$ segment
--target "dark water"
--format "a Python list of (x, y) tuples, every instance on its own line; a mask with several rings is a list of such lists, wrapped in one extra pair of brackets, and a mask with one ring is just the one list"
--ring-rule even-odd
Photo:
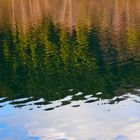
[(140, 140), (140, 0), (58, 0), (0, 0), (0, 140)]

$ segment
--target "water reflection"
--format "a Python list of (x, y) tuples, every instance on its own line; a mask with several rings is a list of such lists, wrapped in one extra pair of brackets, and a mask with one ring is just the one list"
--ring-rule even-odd
[[(140, 93), (139, 89), (140, 85), (140, 51), (139, 47), (140, 43), (140, 8), (138, 0), (128, 0), (124, 1), (118, 0), (66, 0), (33, 0), (1, 0), (0, 3), (0, 119), (0, 132), (1, 130), (0, 138), (5, 139), (13, 138), (15, 140), (20, 140), (22, 136), (25, 139), (62, 139), (78, 139), (82, 140), (89, 139), (111, 139), (115, 140), (124, 139), (138, 139), (140, 136), (138, 132), (140, 119), (139, 109), (140, 105)], [(18, 120), (15, 125), (12, 121), (13, 119)], [(25, 120), (21, 117), (25, 115)], [(18, 131), (21, 135), (17, 136)]]
[[(24, 35), (17, 24), (16, 30), (12, 31), (10, 27), (7, 26), (6, 31), (5, 29), (1, 30), (1, 36), (0, 40), (1, 44), (0, 53), (0, 69), (1, 67), (0, 77), (1, 97), (7, 97), (8, 94), (8, 100), (12, 100), (16, 98), (21, 98), (32, 97), (34, 98), (27, 100), (34, 100), (44, 98), (46, 102), (57, 100), (61, 99), (69, 95), (74, 95), (80, 91), (86, 94), (93, 94), (95, 97), (97, 92), (102, 92), (101, 98), (111, 98), (117, 95), (122, 94), (134, 88), (139, 86), (140, 75), (139, 54), (136, 43), (132, 47), (127, 41), (127, 34), (123, 37), (125, 41), (116, 46), (115, 37), (110, 35), (114, 33), (111, 31), (104, 37), (100, 34), (98, 28), (95, 26), (89, 29), (85, 27), (78, 26), (75, 31), (75, 34), (69, 33), (66, 29), (56, 25), (49, 19), (45, 19), (37, 26), (39, 27), (32, 28)], [(75, 96), (72, 100), (84, 99), (83, 96)], [(70, 89), (74, 89), (71, 92)], [(133, 47), (133, 50), (130, 48)]]
[[(112, 104), (108, 104), (108, 100), (102, 100), (89, 104), (85, 104), (81, 101), (74, 102), (70, 105), (64, 106), (51, 111), (43, 111), (40, 109), (28, 110), (29, 106), (20, 110), (12, 107), (8, 105), (1, 109), (0, 112), (1, 121), (0, 125), (1, 131), (0, 135), (1, 139), (7, 138), (13, 138), (13, 140), (28, 139), (39, 140), (37, 139), (45, 140), (64, 139), (71, 140), (75, 140), (79, 139), (83, 140), (88, 139), (96, 139), (100, 140), (104, 139), (117, 140), (122, 139), (120, 140), (131, 139), (138, 140), (139, 138), (140, 118), (140, 114), (139, 109), (140, 105), (132, 101), (136, 99), (140, 101), (140, 98), (135, 95), (127, 94), (122, 96), (130, 97), (124, 100), (119, 103)], [(77, 108), (73, 108), (70, 106), (77, 104), (78, 102), (81, 106)], [(41, 107), (45, 109), (45, 106)], [(13, 121), (10, 120), (17, 120)], [(124, 97), (119, 97), (122, 98)]]

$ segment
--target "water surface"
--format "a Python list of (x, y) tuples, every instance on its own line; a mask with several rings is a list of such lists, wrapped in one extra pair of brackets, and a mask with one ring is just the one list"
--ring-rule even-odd
[(0, 0), (0, 139), (3, 140), (139, 140), (140, 136), (140, 25), (140, 0), (134, 0), (67, 0)]

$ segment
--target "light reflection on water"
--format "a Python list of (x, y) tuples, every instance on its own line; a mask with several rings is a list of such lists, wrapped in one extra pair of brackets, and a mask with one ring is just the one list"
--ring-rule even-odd
[[(139, 110), (140, 104), (137, 102), (140, 102), (140, 97), (129, 93), (119, 97), (116, 97), (110, 100), (116, 100), (116, 98), (120, 98), (121, 99), (125, 98), (126, 99), (120, 102), (115, 102), (114, 104), (110, 104), (108, 99), (96, 101), (89, 104), (85, 104), (82, 100), (78, 101), (74, 101), (70, 104), (65, 106), (60, 107), (50, 111), (42, 111), (42, 109), (46, 109), (50, 105), (42, 105), (40, 109), (36, 107), (32, 101), (32, 105), (24, 107), (21, 109), (12, 107), (11, 105), (6, 105), (0, 110), (1, 124), (0, 123), (1, 128), (0, 129), (2, 133), (0, 135), (2, 139), (6, 138), (21, 139), (39, 139), (43, 140), (56, 139), (68, 139), (72, 140), (79, 139), (83, 140), (88, 139), (100, 139), (98, 140), (107, 139), (114, 140), (123, 139), (121, 140), (128, 139), (139, 139), (140, 119), (140, 114)], [(52, 103), (52, 106), (55, 106), (59, 103), (57, 101)], [(76, 108), (72, 107), (74, 105), (79, 105), (81, 106)], [(41, 98), (38, 102), (43, 100)], [(30, 110), (31, 107), (34, 110)], [(72, 99), (70, 98), (65, 100)]]
[(19, 0), (0, 0), (0, 140), (81, 140), (139, 140), (140, 136), (140, 52), (140, 5), (139, 0), (128, 0), (124, 1), (120, 0), (59, 0), (59, 2), (56, 0)]

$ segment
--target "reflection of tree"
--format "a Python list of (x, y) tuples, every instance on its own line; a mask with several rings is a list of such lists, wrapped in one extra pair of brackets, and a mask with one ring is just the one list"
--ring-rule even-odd
[[(116, 47), (115, 45), (114, 37), (111, 29), (104, 32), (99, 28), (93, 25), (89, 30), (85, 25), (76, 23), (78, 24), (75, 27), (75, 33), (71, 34), (64, 26), (59, 26), (54, 24), (49, 18), (45, 18), (39, 25), (38, 27), (31, 27), (26, 34), (23, 34), (18, 24), (15, 27), (14, 31), (11, 30), (10, 25), (7, 26), (0, 31), (0, 45), (1, 43), (0, 52), (0, 86), (5, 90), (9, 91), (10, 97), (20, 96), (21, 97), (32, 96), (36, 98), (44, 97), (48, 101), (62, 98), (69, 94), (68, 89), (72, 88), (78, 91), (82, 91), (86, 94), (91, 93), (95, 93), (101, 91), (104, 93), (102, 98), (108, 98), (114, 96), (113, 93), (118, 89), (124, 88), (125, 85), (130, 85), (134, 86), (138, 85), (139, 81), (140, 74), (139, 73), (140, 67), (136, 60), (138, 56), (133, 56), (129, 54), (129, 50), (127, 44), (123, 41), (121, 45), (125, 47), (125, 52), (128, 52), (127, 55), (120, 55), (121, 51), (119, 50), (120, 46)], [(103, 32), (102, 37), (100, 34), (101, 32)], [(107, 37), (103, 37), (105, 33)], [(57, 91), (59, 94), (55, 95)], [(126, 37), (124, 33), (124, 39)]]

